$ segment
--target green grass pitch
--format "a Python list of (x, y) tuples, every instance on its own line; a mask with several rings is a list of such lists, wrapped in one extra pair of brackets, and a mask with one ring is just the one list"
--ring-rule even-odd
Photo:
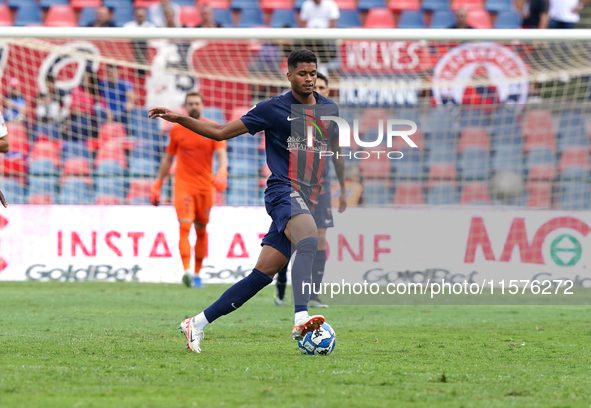
[(591, 407), (591, 306), (331, 306), (324, 314), (337, 333), (337, 345), (331, 356), (304, 356), (290, 337), (293, 320), (292, 307), (277, 308), (271, 300), (275, 289), (270, 286), (233, 314), (221, 318), (206, 329), (202, 355), (189, 352), (177, 326), (184, 318), (194, 315), (215, 300), (227, 286), (210, 284), (205, 290), (188, 289), (180, 285), (139, 284), (1, 282), (0, 287), (0, 407), (282, 407), (550, 407)]

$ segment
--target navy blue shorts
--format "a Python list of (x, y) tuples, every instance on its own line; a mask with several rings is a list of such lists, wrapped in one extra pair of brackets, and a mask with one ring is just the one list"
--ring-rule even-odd
[(290, 259), (294, 251), (290, 240), (285, 236), (284, 231), (291, 217), (296, 215), (305, 213), (313, 215), (309, 208), (313, 205), (308, 198), (295, 190), (287, 189), (282, 189), (279, 191), (269, 192), (265, 191), (265, 205), (267, 212), (272, 217), (272, 223), (268, 232), (263, 239), (261, 245), (267, 245), (276, 249)]
[(327, 192), (320, 195), (318, 199), (318, 203), (314, 209), (314, 219), (318, 228), (329, 228), (334, 227), (334, 223), (332, 214), (331, 201), (332, 198), (330, 192)]

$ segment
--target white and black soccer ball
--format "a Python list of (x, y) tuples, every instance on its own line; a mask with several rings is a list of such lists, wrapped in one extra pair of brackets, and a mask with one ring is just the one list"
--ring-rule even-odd
[(501, 202), (509, 204), (519, 200), (523, 195), (525, 187), (523, 179), (519, 174), (511, 170), (504, 170), (496, 173), (492, 181), (492, 188), (495, 199)]
[(298, 345), (302, 353), (302, 354), (315, 355), (327, 355), (331, 354), (335, 347), (336, 343), (336, 334), (330, 325), (326, 322), (316, 330), (307, 333), (303, 340), (298, 341)]

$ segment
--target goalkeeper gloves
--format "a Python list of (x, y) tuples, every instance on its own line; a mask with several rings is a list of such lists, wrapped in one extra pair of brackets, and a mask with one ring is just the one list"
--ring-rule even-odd
[(216, 190), (222, 192), (220, 191), (225, 191), (227, 187), (227, 176), (228, 174), (227, 169), (219, 169), (217, 174), (213, 179), (213, 184)]
[(160, 201), (161, 191), (162, 181), (158, 179), (156, 179), (153, 183), (151, 190), (151, 196), (150, 201), (152, 205), (157, 206), (159, 205)]

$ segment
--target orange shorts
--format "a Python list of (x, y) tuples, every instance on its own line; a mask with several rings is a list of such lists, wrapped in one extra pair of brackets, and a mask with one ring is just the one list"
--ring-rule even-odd
[(180, 220), (191, 220), (194, 222), (198, 222), (204, 225), (208, 224), (210, 211), (213, 204), (213, 193), (197, 192), (188, 192), (184, 190), (176, 190), (175, 195), (174, 203), (179, 221)]

